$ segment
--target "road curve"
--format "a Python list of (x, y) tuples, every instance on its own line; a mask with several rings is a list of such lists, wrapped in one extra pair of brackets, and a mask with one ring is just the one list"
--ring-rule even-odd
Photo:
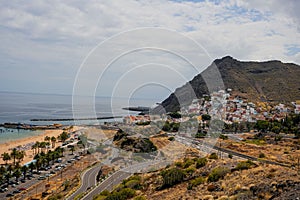
[(167, 160), (151, 160), (149, 161), (135, 164), (119, 170), (115, 172), (87, 194), (81, 199), (84, 200), (89, 200), (93, 199), (94, 196), (100, 193), (105, 190), (112, 191), (114, 187), (120, 183), (125, 179), (130, 177), (132, 174), (146, 170), (150, 167), (157, 166), (157, 167), (161, 167), (161, 165), (165, 165), (170, 164), (171, 161)]
[(96, 177), (98, 173), (101, 168), (101, 164), (97, 164), (92, 167), (84, 172), (81, 176), (81, 186), (70, 196), (65, 199), (70, 200), (72, 200), (78, 195), (81, 193), (85, 192), (89, 187), (92, 187), (96, 185), (97, 181), (96, 182)]
[(131, 176), (132, 174), (132, 173), (121, 171), (117, 171), (108, 178), (105, 180), (98, 186), (91, 191), (85, 196), (81, 199), (84, 200), (89, 200), (93, 199), (94, 196), (105, 190), (109, 190), (109, 191), (113, 190), (114, 186), (119, 184), (125, 179)]

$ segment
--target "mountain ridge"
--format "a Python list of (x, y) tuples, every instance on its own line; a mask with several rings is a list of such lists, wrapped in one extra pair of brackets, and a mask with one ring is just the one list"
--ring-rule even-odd
[(293, 63), (284, 63), (278, 60), (262, 61), (264, 62), (254, 61), (240, 61), (230, 56), (226, 56), (222, 58), (214, 60), (212, 64), (199, 74), (197, 74), (194, 78), (184, 85), (178, 88), (167, 98), (162, 102), (158, 109), (164, 109), (168, 112), (176, 111), (180, 110), (180, 106), (182, 106), (190, 104), (194, 98), (200, 98), (204, 95), (220, 89), (224, 89), (231, 88), (233, 95), (239, 96), (254, 102), (260, 102), (260, 101), (276, 103), (289, 103), (293, 101), (300, 100), (300, 73), (300, 66)]

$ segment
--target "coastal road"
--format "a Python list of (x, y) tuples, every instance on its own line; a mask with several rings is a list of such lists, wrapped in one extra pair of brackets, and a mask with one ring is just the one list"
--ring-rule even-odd
[(115, 186), (121, 183), (123, 179), (129, 178), (132, 174), (136, 173), (141, 172), (144, 170), (148, 170), (149, 168), (157, 166), (162, 167), (161, 165), (165, 165), (170, 164), (171, 161), (163, 160), (150, 160), (152, 161), (148, 161), (129, 166), (125, 168), (118, 170), (92, 190), (81, 199), (86, 200), (94, 199), (93, 198), (94, 196), (100, 193), (105, 190), (112, 191)]
[(95, 186), (97, 182), (96, 178), (98, 173), (100, 170), (102, 165), (101, 164), (97, 164), (92, 167), (84, 172), (81, 176), (81, 185), (78, 190), (71, 195), (72, 196), (67, 197), (67, 200), (71, 200), (75, 198), (75, 197), (81, 193), (85, 192), (88, 188)]
[(119, 170), (113, 174), (108, 178), (105, 180), (98, 186), (91, 191), (85, 196), (81, 199), (84, 200), (89, 200), (93, 199), (94, 196), (100, 193), (105, 190), (109, 190), (109, 191), (113, 190), (114, 186), (115, 186), (119, 184), (125, 179), (131, 176), (133, 174), (131, 173), (130, 173), (122, 171)]
[(199, 141), (189, 137), (175, 136), (177, 137), (175, 137), (178, 141), (183, 142), (188, 145), (196, 145), (197, 149), (201, 150), (208, 149), (212, 149), (225, 153), (229, 154), (245, 159), (262, 162), (264, 163), (276, 165), (286, 167), (290, 167), (290, 165), (273, 161), (261, 159), (259, 159), (256, 157), (251, 156), (244, 154), (231, 150), (219, 147), (220, 146), (213, 145), (203, 141)]

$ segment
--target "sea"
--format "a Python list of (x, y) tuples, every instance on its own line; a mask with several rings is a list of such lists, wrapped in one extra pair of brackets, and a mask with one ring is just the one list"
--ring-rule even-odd
[[(0, 92), (0, 124), (7, 123), (22, 123), (36, 125), (47, 125), (55, 123), (59, 123), (65, 125), (78, 125), (78, 123), (85, 125), (100, 124), (106, 122), (120, 121), (123, 118), (97, 120), (67, 121), (31, 121), (31, 119), (66, 119), (73, 118), (74, 111), (72, 110), (77, 106), (72, 105), (72, 95), (41, 94), (40, 94), (5, 92)], [(151, 107), (158, 101), (154, 99), (130, 98), (132, 99), (114, 97), (113, 99), (108, 97), (92, 97), (94, 101), (93, 105), (84, 105), (84, 102), (89, 102), (86, 104), (90, 104), (90, 97), (86, 97), (87, 101), (81, 101), (80, 112), (86, 108), (94, 107), (94, 114), (88, 112), (83, 114), (81, 118), (98, 117), (102, 117), (125, 116), (129, 114), (139, 114), (135, 112), (124, 110), (121, 108), (132, 106), (144, 106)], [(0, 143), (4, 143), (9, 141), (37, 135), (42, 133), (42, 131), (19, 130), (0, 127)], [(80, 116), (77, 111), (76, 117), (80, 118)], [(85, 97), (80, 97), (80, 99), (85, 99)]]

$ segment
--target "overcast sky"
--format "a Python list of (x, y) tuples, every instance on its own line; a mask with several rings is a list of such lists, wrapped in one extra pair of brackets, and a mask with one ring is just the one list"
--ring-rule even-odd
[[(77, 0), (63, 1), (53, 0), (45, 1), (32, 0), (28, 1), (1, 1), (0, 16), (0, 91), (9, 91), (43, 93), (72, 94), (76, 75), (82, 79), (79, 93), (85, 94), (84, 89), (93, 91), (100, 96), (126, 96), (126, 92), (135, 97), (164, 99), (169, 93), (189, 80), (215, 59), (228, 55), (240, 60), (255, 60), (259, 61), (276, 59), (286, 62), (300, 63), (300, 1), (286, 0), (263, 1), (259, 0), (245, 1), (241, 0), (215, 1), (167, 1), (163, 0), (143, 1), (100, 0), (82, 1)], [(181, 57), (173, 53), (177, 51), (190, 58), (197, 69)], [(134, 32), (144, 27), (152, 27), (161, 28), (161, 31), (153, 32), (147, 30)], [(191, 41), (197, 43), (201, 48), (196, 50)], [(138, 51), (126, 52), (140, 47), (144, 49)], [(83, 67), (89, 67), (89, 72), (84, 73)], [(109, 47), (103, 45), (103, 41), (109, 42)], [(105, 63), (101, 63), (107, 58), (111, 58)], [(80, 75), (80, 66), (84, 75)], [(107, 66), (109, 60), (114, 62)], [(148, 49), (150, 43), (154, 44)], [(93, 81), (89, 83), (90, 76)]]

